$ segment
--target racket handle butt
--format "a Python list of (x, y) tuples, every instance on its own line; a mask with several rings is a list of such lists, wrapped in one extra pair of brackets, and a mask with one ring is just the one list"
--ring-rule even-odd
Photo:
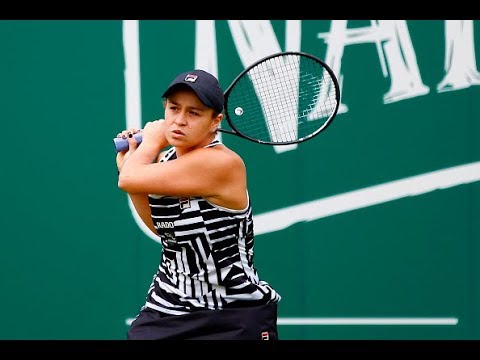
[[(113, 140), (116, 152), (121, 152), (127, 150), (128, 150), (129, 146), (128, 140), (127, 139), (119, 138), (114, 138)], [(133, 135), (134, 138), (137, 142), (139, 145), (142, 141), (142, 135), (141, 133), (137, 133)]]

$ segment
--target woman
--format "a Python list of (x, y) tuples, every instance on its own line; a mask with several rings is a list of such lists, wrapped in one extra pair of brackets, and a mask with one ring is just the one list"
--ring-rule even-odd
[(163, 95), (165, 112), (164, 119), (147, 122), (142, 131), (142, 142), (139, 146), (133, 136), (139, 129), (129, 129), (119, 133), (118, 137), (128, 138), (129, 149), (118, 154), (116, 159), (119, 172), (118, 186), (129, 195), (141, 219), (156, 234), (160, 236), (163, 250), (160, 264), (149, 288), (145, 303), (128, 331), (128, 339), (278, 339), (277, 326), (277, 306), (280, 296), (267, 282), (260, 280), (254, 265), (254, 233), (250, 200), (248, 196), (246, 168), (240, 156), (216, 139), (217, 129), (223, 117), (224, 94), (216, 78), (203, 70), (195, 70), (177, 75)]

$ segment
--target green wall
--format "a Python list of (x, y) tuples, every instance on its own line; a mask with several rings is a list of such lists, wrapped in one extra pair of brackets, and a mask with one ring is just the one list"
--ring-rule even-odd
[[(385, 37), (392, 25), (411, 41), (402, 42), (401, 55), (409, 74), (396, 72), (396, 84), (410, 85), (409, 73), (419, 75), (427, 93), (388, 101), (398, 63), (388, 62), (396, 43), (388, 36), (376, 42), (351, 36), (341, 52), (337, 50), (342, 37), (326, 36), (336, 25), (331, 20), (273, 21), (257, 23), (272, 30), (278, 44), (267, 38), (264, 43), (309, 52), (323, 59), (335, 59), (342, 86), (342, 110), (326, 132), (284, 153), (228, 134), (221, 139), (244, 157), (249, 173), (249, 190), (257, 223), (256, 261), (260, 276), (271, 283), (283, 297), (279, 310), (279, 330), (281, 339), (480, 339), (480, 143), (480, 81), (475, 53), (480, 53), (480, 21), (448, 23), (443, 20), (393, 22), (348, 21), (347, 32), (379, 26)], [(224, 89), (243, 68), (239, 26), (255, 28), (255, 22), (175, 20), (127, 22), (116, 20), (67, 21), (0, 21), (0, 116), (3, 127), (0, 234), (1, 319), (0, 339), (124, 339), (130, 320), (137, 314), (160, 258), (161, 246), (138, 226), (123, 192), (118, 189), (112, 138), (131, 121), (127, 108), (136, 107), (142, 123), (162, 116), (161, 93), (176, 73), (197, 67), (213, 66)], [(138, 72), (125, 73), (131, 48), (124, 40), (138, 28)], [(140, 104), (131, 98), (131, 73), (138, 76)], [(438, 88), (449, 69), (454, 79), (449, 86)], [(255, 44), (260, 35), (249, 38), (252, 48), (266, 49)]]

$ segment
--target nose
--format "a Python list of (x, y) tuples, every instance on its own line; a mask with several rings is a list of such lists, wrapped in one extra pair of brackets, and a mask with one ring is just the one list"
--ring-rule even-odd
[(187, 125), (186, 116), (185, 112), (181, 111), (176, 116), (174, 122), (179, 125)]

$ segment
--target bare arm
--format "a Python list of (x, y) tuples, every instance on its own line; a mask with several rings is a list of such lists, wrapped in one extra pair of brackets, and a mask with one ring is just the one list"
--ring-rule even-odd
[(157, 235), (156, 229), (154, 227), (153, 222), (151, 217), (151, 213), (148, 200), (148, 196), (145, 194), (128, 194), (135, 208), (135, 209), (145, 225), (156, 235)]
[(143, 144), (129, 159), (125, 164), (119, 177), (119, 187), (130, 194), (141, 193), (150, 193), (174, 196), (201, 196), (207, 198), (220, 205), (228, 207), (241, 208), (245, 205), (244, 197), (246, 186), (246, 176), (243, 161), (231, 151), (222, 147), (196, 149), (174, 160), (162, 163), (151, 163), (152, 159), (147, 150), (142, 150)]
[(218, 205), (234, 209), (243, 209), (247, 204), (246, 181), (246, 169), (243, 161), (236, 153), (221, 145), (209, 148), (199, 148), (191, 151), (174, 160), (163, 162), (155, 162), (158, 148), (143, 143), (125, 162), (120, 173), (118, 183), (119, 188), (130, 194), (153, 194), (175, 196), (201, 196)]

